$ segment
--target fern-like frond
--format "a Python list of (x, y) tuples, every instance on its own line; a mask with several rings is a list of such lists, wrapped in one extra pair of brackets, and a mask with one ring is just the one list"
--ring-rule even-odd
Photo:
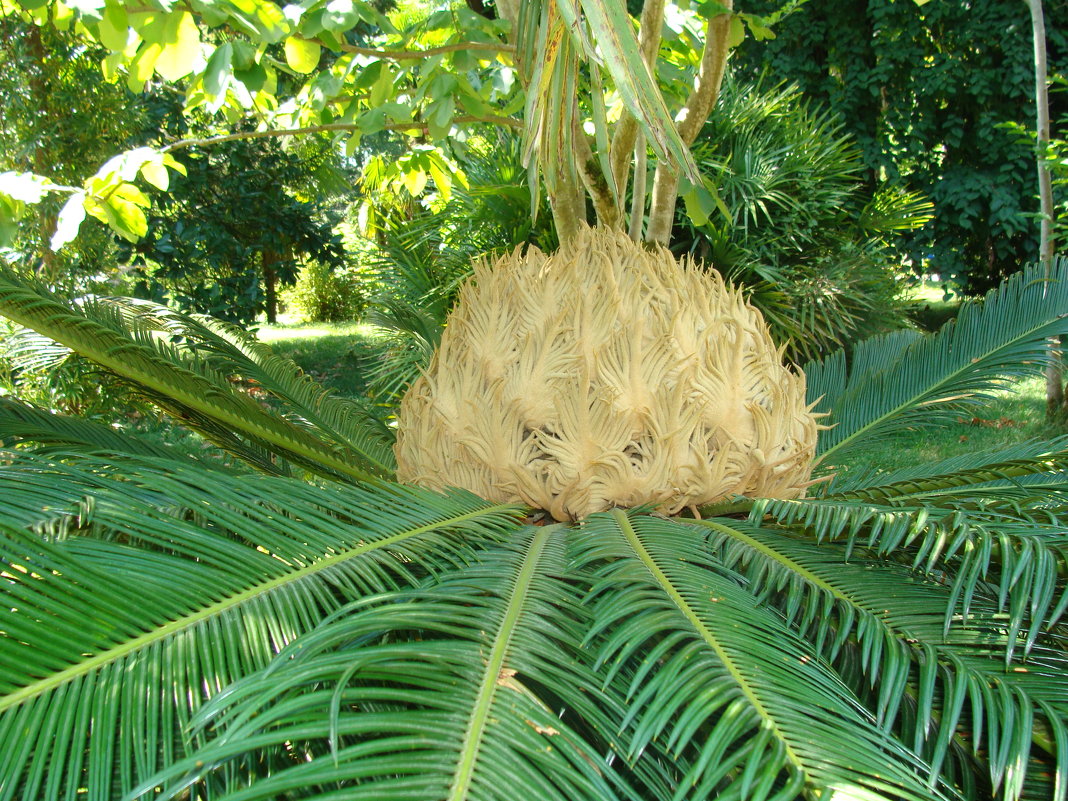
[(952, 603), (942, 610), (947, 630), (955, 615), (969, 616), (971, 600), (980, 584), (990, 584), (995, 590), (999, 611), (1008, 614), (1004, 624), (1010, 630), (1006, 659), (1011, 657), (1017, 631), (1026, 633), (1025, 647), (1030, 647), (1041, 630), (1057, 625), (1068, 606), (1068, 591), (1058, 579), (1068, 567), (1068, 536), (1056, 520), (1044, 524), (1034, 519), (1018, 519), (986, 512), (939, 508), (928, 504), (893, 506), (829, 499), (805, 499), (797, 500), (758, 500), (749, 516), (752, 522), (804, 529), (817, 541), (844, 540), (846, 556), (857, 546), (870, 548), (881, 556), (891, 556), (944, 579), (952, 588)]
[(161, 331), (182, 341), (183, 345), (220, 373), (250, 384), (259, 397), (271, 398), (279, 402), (279, 410), (285, 418), (338, 449), (354, 453), (379, 475), (391, 475), (396, 468), (392, 450), (394, 432), (375, 415), (370, 403), (352, 398), (343, 398), (323, 388), (289, 359), (280, 356), (237, 326), (205, 316), (185, 314), (151, 302), (126, 298), (101, 298), (98, 303), (116, 306), (134, 324)]
[[(467, 494), (442, 495), (386, 485), (372, 490), (255, 475), (235, 476), (173, 461), (80, 459), (75, 466), (8, 452), (0, 472), (0, 555), (4, 565), (0, 599), (0, 747), (3, 758), (0, 798), (68, 798), (85, 789), (89, 798), (115, 798), (186, 753), (190, 718), (206, 698), (267, 663), (285, 645), (353, 598), (421, 582), (430, 574), (470, 560), (473, 549), (499, 538), (520, 512), (513, 507), (489, 505)], [(40, 534), (41, 517), (71, 517), (59, 538)]]
[(633, 753), (656, 741), (688, 760), (689, 768), (674, 797), (760, 800), (794, 798), (803, 787), (817, 794), (851, 793), (874, 798), (928, 799), (944, 797), (926, 782), (928, 770), (919, 758), (884, 733), (819, 655), (744, 587), (744, 580), (716, 563), (692, 527), (677, 521), (616, 512), (587, 519), (578, 558), (600, 575), (590, 603), (594, 624), (591, 639), (611, 680), (629, 700), (628, 729)]
[(228, 375), (219, 372), (193, 353), (170, 344), (149, 326), (133, 325), (115, 306), (90, 301), (67, 305), (26, 284), (6, 270), (0, 272), (0, 313), (66, 346), (115, 374), (176, 418), (232, 454), (268, 471), (284, 472), (285, 466), (274, 466), (274, 457), (328, 477), (366, 480), (382, 475), (377, 466), (368, 463), (357, 453), (316, 436), (259, 403), (233, 385)]
[(1008, 379), (1040, 373), (1048, 358), (1048, 339), (1068, 332), (1068, 258), (1057, 259), (1047, 281), (1038, 265), (1028, 268), (1010, 278), (981, 302), (964, 303), (956, 319), (928, 338), (898, 333), (866, 340), (855, 348), (848, 362), (843, 352), (805, 366), (810, 401), (817, 402), (816, 411), (829, 413), (817, 449), (824, 463), (839, 457), (846, 449), (904, 426), (931, 424), (947, 419), (962, 404), (974, 402), (996, 389), (1003, 388)]
[[(1060, 723), (1068, 709), (1068, 664), (1055, 636), (1045, 634), (1026, 660), (1005, 661), (1004, 653), (1023, 649), (1023, 639), (1007, 625), (994, 600), (981, 594), (973, 598), (966, 614), (954, 614), (954, 626), (946, 633), (946, 610), (958, 607), (951, 586), (917, 575), (901, 565), (855, 554), (850, 559), (842, 545), (805, 542), (777, 532), (724, 520), (689, 524), (707, 532), (707, 540), (726, 566), (741, 571), (751, 586), (779, 607), (800, 633), (844, 675), (852, 671), (841, 666), (856, 658), (856, 690), (870, 694), (882, 727), (900, 729), (907, 742), (939, 771), (952, 748), (967, 750), (987, 764), (990, 784), (1009, 800), (1020, 796), (1029, 759), (1037, 754), (1055, 764), (1058, 787), (1068, 788), (1068, 740)], [(1008, 642), (1017, 639), (1015, 650)]]
[(835, 475), (827, 482), (815, 486), (820, 496), (880, 502), (927, 493), (936, 493), (959, 488), (968, 488), (981, 483), (1006, 479), (1014, 480), (1024, 476), (1053, 473), (1068, 469), (1068, 436), (1046, 441), (1034, 440), (998, 448), (960, 454), (943, 460), (904, 468), (889, 472), (861, 466)]
[[(139, 789), (149, 792), (157, 782), (165, 786), (164, 798), (177, 796), (194, 782), (229, 783), (233, 798), (273, 800), (281, 796), (405, 801), (525, 798), (572, 800), (616, 798), (619, 783), (595, 734), (597, 683), (587, 669), (568, 658), (578, 650), (572, 589), (563, 581), (565, 529), (557, 527), (524, 527), (501, 547), (429, 589), (370, 599), (347, 608), (290, 647), (266, 670), (237, 684), (202, 716), (219, 734), (175, 768)], [(572, 727), (558, 707), (560, 693), (579, 698), (586, 734)], [(267, 776), (239, 775), (245, 754), (266, 762)]]
[(189, 451), (145, 439), (90, 419), (53, 413), (41, 408), (0, 395), (0, 447), (11, 448), (25, 446), (38, 452), (70, 449), (89, 452), (136, 455), (177, 460), (183, 462), (196, 462), (208, 467), (225, 468), (221, 461), (199, 460)]

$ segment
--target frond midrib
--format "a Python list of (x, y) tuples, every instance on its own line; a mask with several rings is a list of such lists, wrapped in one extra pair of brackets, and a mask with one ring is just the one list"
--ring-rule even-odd
[(528, 548), (519, 571), (511, 588), (510, 597), (499, 627), (494, 635), (492, 648), (487, 659), (473, 709), (460, 749), (460, 755), (449, 795), (450, 801), (463, 801), (468, 795), (480, 746), (489, 720), (489, 716), (512, 638), (528, 599), (528, 592), (536, 575), (541, 555), (550, 538), (561, 526), (547, 526), (538, 528)]
[(130, 654), (147, 647), (284, 586), (300, 581), (365, 553), (385, 548), (440, 528), (454, 525), (486, 515), (491, 515), (514, 508), (511, 504), (503, 504), (476, 510), (421, 526), (369, 543), (358, 545), (309, 565), (253, 586), (196, 611), (173, 620), (153, 630), (113, 647), (0, 698), (0, 713), (50, 691), (74, 679), (122, 659)]
[(627, 514), (623, 510), (615, 509), (611, 513), (624, 536), (638, 558), (650, 572), (661, 589), (667, 594), (705, 642), (714, 652), (753, 708), (783, 746), (787, 759), (802, 776), (807, 774), (804, 762), (794, 750), (775, 720), (754, 691), (727, 651), (713, 634), (659, 566), (639, 538)]

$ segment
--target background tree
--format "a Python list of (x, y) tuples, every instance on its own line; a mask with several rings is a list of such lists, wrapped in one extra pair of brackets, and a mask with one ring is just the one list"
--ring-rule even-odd
[(279, 289), (295, 284), (301, 264), (314, 259), (328, 269), (340, 268), (345, 261), (339, 236), (332, 228), (339, 220), (314, 199), (298, 199), (295, 194), (310, 183), (309, 173), (314, 171), (314, 159), (284, 150), (277, 140), (251, 139), (218, 144), (205, 149), (185, 148), (176, 155), (187, 171), (154, 205), (145, 238), (124, 247), (123, 257), (136, 267), (137, 279), (134, 290), (139, 296), (170, 300), (180, 307), (235, 321), (252, 322), (262, 311), (270, 324), (277, 321)]
[[(105, 79), (99, 63), (106, 50), (76, 37), (72, 31), (37, 25), (12, 15), (0, 16), (0, 58), (5, 66), (0, 71), (0, 171), (34, 172), (61, 184), (78, 183), (116, 153), (141, 143), (142, 131), (153, 128), (152, 111), (143, 97), (130, 92), (125, 86)], [(48, 246), (55, 230), (61, 199), (55, 197), (44, 200), (27, 222), (7, 237), (16, 257), (26, 268), (40, 269), (47, 280), (68, 285), (87, 276), (113, 273), (114, 243), (107, 229), (90, 230), (60, 253)]]
[[(921, 5), (884, 0), (848, 4), (811, 0), (779, 24), (775, 41), (741, 43), (735, 64), (751, 76), (767, 72), (776, 79), (796, 81), (806, 95), (838, 111), (860, 144), (872, 186), (899, 181), (931, 198), (936, 214), (925, 227), (906, 238), (904, 253), (914, 264), (959, 282), (967, 291), (983, 291), (1039, 254), (1032, 221), (1038, 210), (1034, 181), (1033, 151), (1002, 123), (1015, 122), (1030, 126), (1035, 118), (1033, 41), (1026, 7), (1017, 0), (997, 0), (987, 3), (940, 2)], [(1050, 70), (1056, 72), (1068, 68), (1068, 11), (1062, 3), (1047, 8)], [(1065, 95), (1051, 97), (1054, 117), (1067, 111)], [(751, 5), (757, 14), (775, 5), (762, 0)]]

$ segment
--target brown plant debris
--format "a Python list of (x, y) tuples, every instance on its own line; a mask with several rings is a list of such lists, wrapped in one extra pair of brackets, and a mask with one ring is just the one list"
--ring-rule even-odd
[(782, 498), (798, 497), (809, 480), (819, 424), (805, 400), (805, 376), (786, 368), (759, 312), (722, 278), (687, 259), (680, 263), (665, 249), (646, 250), (619, 231), (587, 229), (550, 257), (533, 247), (477, 266), (450, 316), (438, 350), (424, 375), (413, 384), (400, 406), (396, 449), (399, 480), (431, 488), (463, 487), (497, 503), (519, 501), (548, 511), (557, 520), (577, 519), (608, 508), (653, 504), (668, 515), (736, 495)]

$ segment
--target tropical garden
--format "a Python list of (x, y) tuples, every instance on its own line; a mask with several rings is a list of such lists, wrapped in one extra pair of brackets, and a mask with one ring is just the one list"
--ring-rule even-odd
[(1068, 799), (1068, 449), (1059, 340), (1068, 334), (1068, 260), (1058, 254), (1065, 216), (1068, 10), (1034, 0), (833, 3), (570, 0), (431, 2), (376, 0), (0, 0), (0, 682), (0, 799), (306, 799), (971, 801)]

